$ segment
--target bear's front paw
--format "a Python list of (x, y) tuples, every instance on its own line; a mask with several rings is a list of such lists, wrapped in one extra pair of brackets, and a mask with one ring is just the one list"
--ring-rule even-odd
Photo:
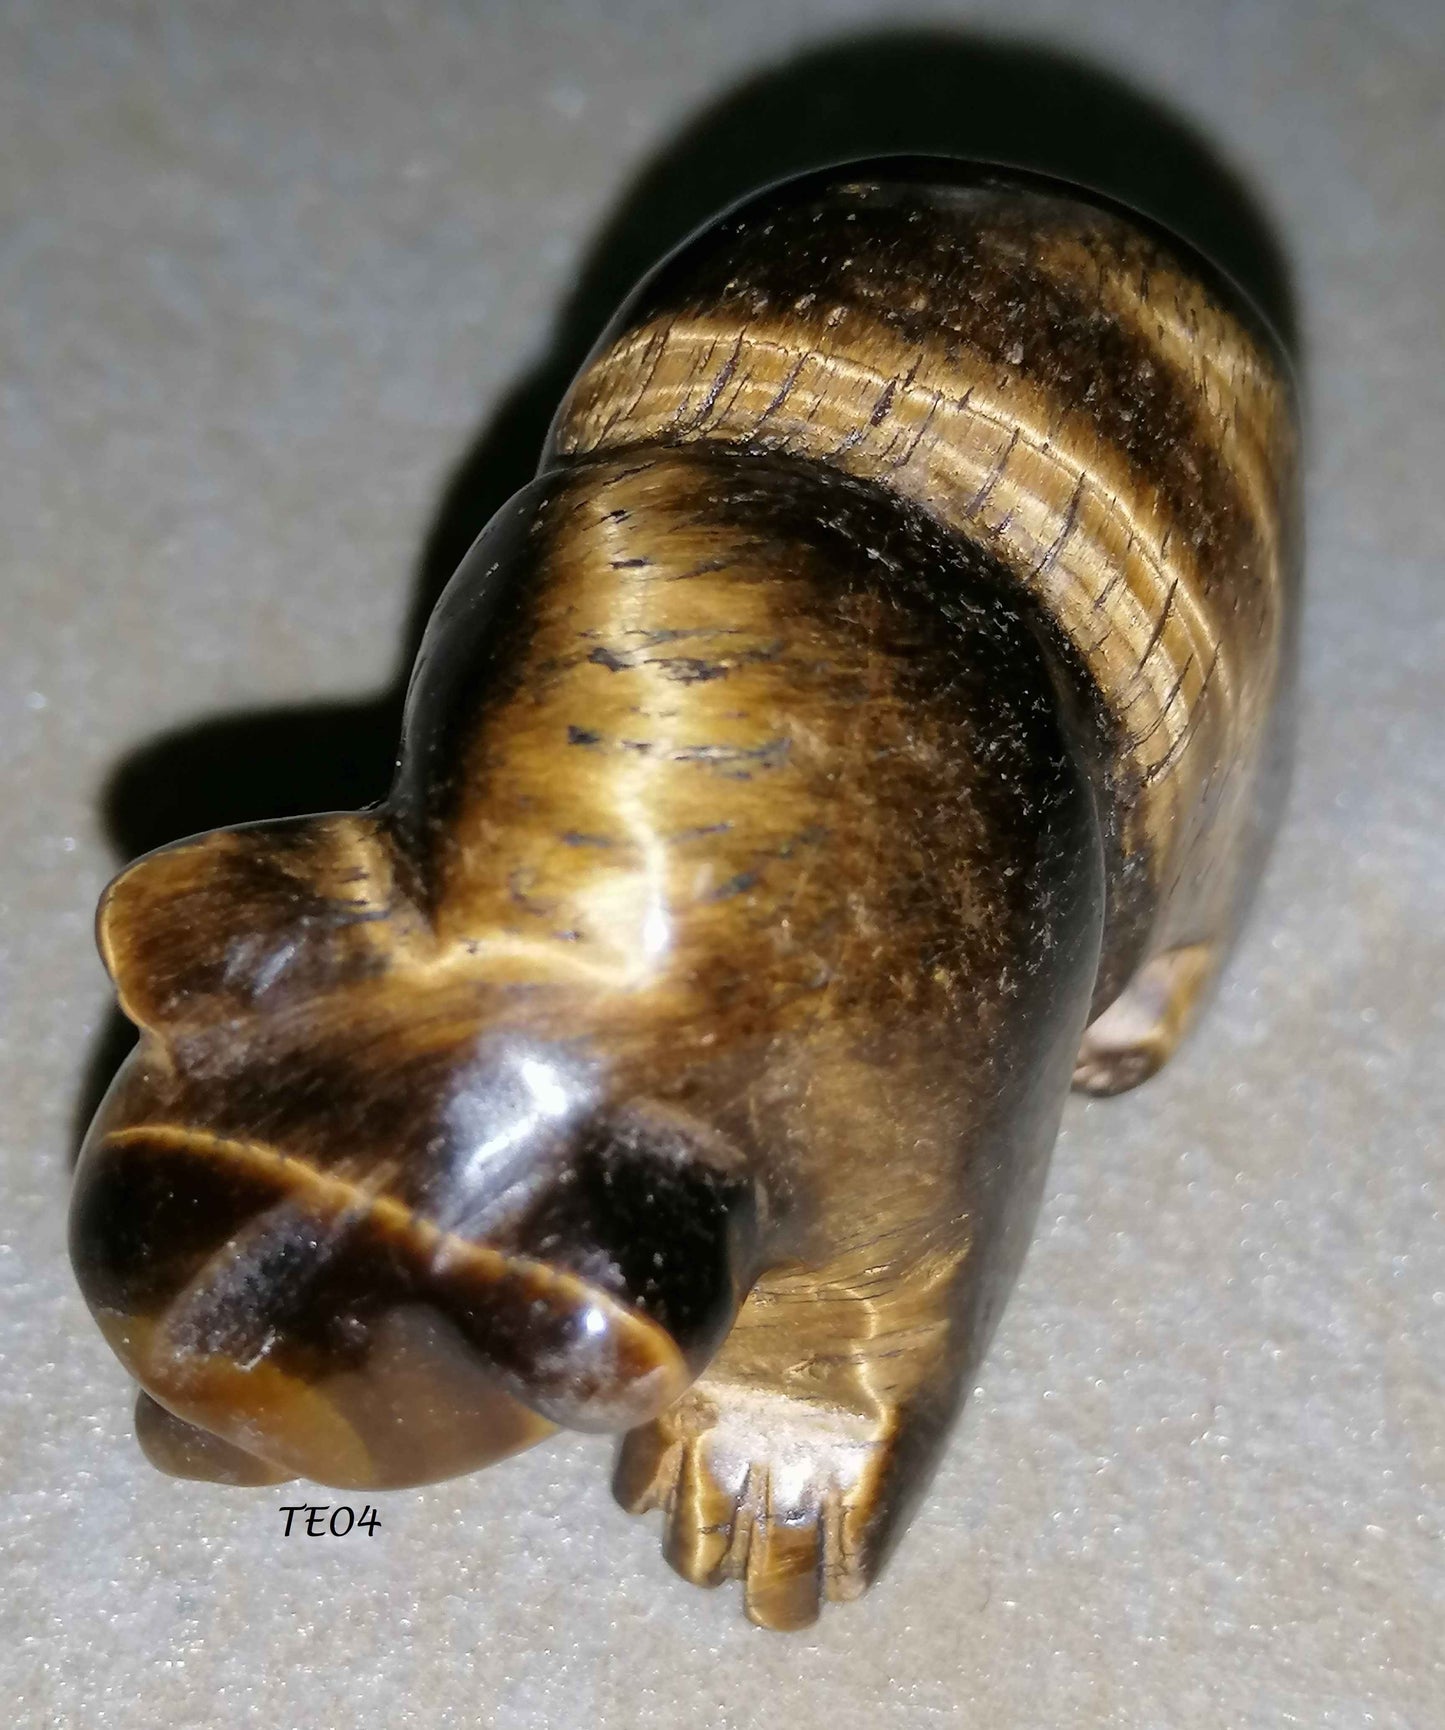
[(861, 1414), (813, 1403), (793, 1395), (705, 1378), (659, 1418), (624, 1437), (614, 1480), (615, 1497), (630, 1512), (664, 1509), (663, 1553), (674, 1569), (695, 1584), (711, 1586), (729, 1578), (743, 1581), (745, 1614), (757, 1625), (774, 1630), (798, 1630), (816, 1621), (823, 1600), (840, 1601), (859, 1597), (877, 1572), (884, 1525), (897, 1510), (890, 1489), (896, 1455), (897, 1413)]

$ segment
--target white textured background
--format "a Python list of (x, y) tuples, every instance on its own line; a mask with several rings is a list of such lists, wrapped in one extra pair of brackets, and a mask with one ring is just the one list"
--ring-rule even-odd
[[(525, 472), (545, 393), (579, 336), (554, 324), (642, 170), (745, 78), (902, 15), (879, 0), (615, 0), (169, 5), (40, 0), (0, 7), (0, 762), (0, 1357), (0, 1688), (24, 1724), (126, 1730), (317, 1726), (981, 1726), (1432, 1730), (1445, 1723), (1445, 1244), (1441, 1215), (1442, 994), (1445, 990), (1445, 475), (1445, 11), (1437, 1), (1162, 0), (914, 6), (906, 22), (949, 34), (902, 53), (956, 75), (959, 127), (981, 111), (1011, 156), (1035, 124), (1058, 135), (1066, 59), (1029, 99), (1029, 45), (1050, 46), (1197, 129), (1260, 199), (1295, 270), (1313, 411), (1300, 772), (1262, 906), (1207, 1029), (1167, 1075), (1127, 1101), (1071, 1106), (1028, 1270), (931, 1498), (879, 1589), (798, 1638), (749, 1630), (729, 1594), (690, 1590), (662, 1566), (655, 1527), (612, 1506), (604, 1446), (567, 1440), (468, 1481), (385, 1497), (375, 1539), (282, 1541), (276, 1508), (295, 1491), (226, 1492), (157, 1478), (130, 1444), (128, 1387), (82, 1310), (64, 1258), (63, 1215), (75, 1121), (102, 1065), (108, 994), (89, 936), (93, 901), (125, 849), (322, 790), (380, 791), (379, 692), (396, 676), (428, 538), (435, 567), (459, 529), (435, 527), (450, 475), (483, 434), (459, 521)], [(767, 119), (701, 136), (714, 178), (875, 127), (911, 100), (898, 54), (879, 48), (876, 91), (785, 73)]]

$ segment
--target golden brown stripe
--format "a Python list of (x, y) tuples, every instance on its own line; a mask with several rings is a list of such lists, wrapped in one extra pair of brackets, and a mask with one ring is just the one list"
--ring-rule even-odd
[(1210, 286), (1118, 214), (1065, 195), (978, 180), (890, 183), (886, 163), (876, 181), (817, 178), (756, 201), (673, 261), (623, 314), (559, 416), (555, 449), (566, 457), (700, 440), (812, 459), (883, 486), (986, 545), (1019, 579), (1074, 646), (1117, 730), (1116, 800), (1159, 897), (1175, 894), (1174, 919), (1200, 929), (1228, 920), (1230, 836), (1245, 821), (1263, 712), (1278, 679), (1285, 580), (1281, 541), (1294, 460), (1289, 390), (1276, 357)]
[(568, 1312), (597, 1308), (605, 1315), (609, 1329), (632, 1336), (646, 1355), (657, 1357), (680, 1393), (689, 1374), (663, 1329), (612, 1298), (606, 1291), (561, 1268), (465, 1239), (436, 1225), (393, 1195), (317, 1167), (263, 1143), (220, 1135), (201, 1128), (160, 1122), (140, 1124), (112, 1131), (106, 1138), (107, 1148), (158, 1146), (223, 1160), (250, 1176), (281, 1184), (299, 1204), (321, 1219), (367, 1219), (415, 1254), (418, 1264), (440, 1275), (461, 1272), (488, 1286), (503, 1278), (523, 1280), (537, 1300)]

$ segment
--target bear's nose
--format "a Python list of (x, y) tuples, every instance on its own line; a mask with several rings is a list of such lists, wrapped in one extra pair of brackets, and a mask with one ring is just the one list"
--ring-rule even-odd
[(665, 1327), (573, 1271), (443, 1232), (389, 1195), (361, 1195), (344, 1180), (255, 1145), (168, 1124), (114, 1128), (87, 1151), (78, 1175), (72, 1222), (73, 1255), (83, 1291), (113, 1349), (152, 1398), (177, 1417), (288, 1473), (354, 1489), (422, 1482), (477, 1468), (542, 1438), (559, 1422), (581, 1428), (626, 1428), (653, 1415), (683, 1391), (691, 1374)]
[[(166, 1062), (144, 1041), (119, 1075), (80, 1158), (72, 1204), (72, 1255), (81, 1289), (114, 1349), (148, 1394), (171, 1415), (282, 1471), (352, 1488), (421, 1482), (473, 1469), (536, 1441), (554, 1426), (619, 1431), (645, 1422), (678, 1398), (721, 1343), (755, 1273), (760, 1198), (739, 1154), (691, 1116), (646, 1102), (621, 1109), (577, 1085), (543, 1046), (476, 1051), (445, 1067), (439, 1109), (417, 1110), (436, 1074), (382, 1071), (359, 1083), (356, 1063), (345, 1070), (366, 1110), (329, 1088), (258, 1068), (221, 1118), (215, 1087)], [(205, 1463), (213, 1454), (200, 1444), (172, 1450), (177, 1460)]]

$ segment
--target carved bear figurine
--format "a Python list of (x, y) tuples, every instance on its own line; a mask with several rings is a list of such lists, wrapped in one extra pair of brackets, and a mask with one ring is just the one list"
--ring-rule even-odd
[(759, 194), (682, 248), (624, 306), (563, 404), (538, 478), (483, 533), (437, 606), (415, 670), (394, 791), (379, 809), (221, 831), (169, 847), (124, 870), (103, 898), (99, 942), (140, 1041), (100, 1110), (76, 1175), (72, 1254), (86, 1300), (141, 1391), (137, 1427), (150, 1459), (178, 1475), (260, 1484), (298, 1475), (346, 1488), (413, 1485), (482, 1466), (563, 1426), (622, 1433), (615, 1490), (628, 1509), (663, 1508), (668, 1561), (696, 1583), (740, 1577), (751, 1619), (793, 1629), (868, 1585), (924, 1489), (1025, 1252), (1066, 1090), (1130, 1087), (1168, 1058), (1217, 972), (1253, 883), (1281, 786), (1294, 599), (1295, 417), (1286, 364), (1247, 303), (1181, 244), (1088, 192), (1023, 174), (945, 161), (894, 159), (820, 172)]

